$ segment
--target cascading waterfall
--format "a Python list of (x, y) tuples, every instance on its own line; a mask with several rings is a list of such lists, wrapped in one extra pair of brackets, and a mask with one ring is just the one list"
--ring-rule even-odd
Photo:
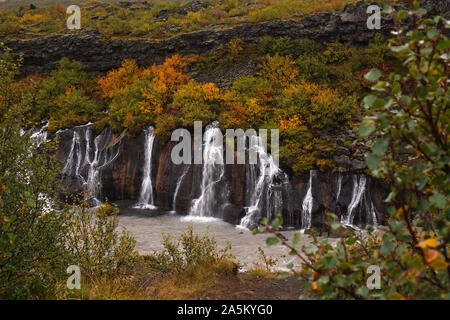
[(43, 142), (44, 143), (47, 142), (48, 131), (47, 131), (49, 123), (47, 120), (44, 125), (39, 129), (34, 132), (30, 137), (32, 141), (36, 148), (39, 148)]
[(114, 147), (121, 141), (121, 137), (116, 141), (111, 144), (112, 138), (112, 133), (110, 128), (105, 128), (98, 136), (93, 139), (93, 132), (90, 124), (79, 126), (72, 129), (72, 142), (67, 160), (62, 170), (63, 176), (69, 177), (73, 177), (84, 187), (87, 200), (91, 202), (94, 206), (100, 205), (101, 201), (97, 198), (101, 185), (101, 170), (112, 163), (117, 157), (119, 153), (119, 149), (114, 150)]
[(374, 226), (377, 226), (378, 222), (376, 209), (372, 201), (369, 198), (368, 203), (367, 207), (366, 205), (367, 210), (370, 214), (371, 220), (373, 221), (371, 221)]
[(74, 174), (75, 176), (80, 178), (85, 183), (84, 177), (79, 174), (79, 170), (81, 166), (81, 144), (80, 137), (77, 131), (74, 130), (73, 134), (72, 141), (68, 157), (66, 162), (61, 172), (65, 175), (70, 176)]
[(367, 218), (367, 222), (373, 224), (371, 225), (377, 226), (378, 222), (377, 213), (377, 211), (373, 202), (372, 201), (370, 194), (370, 187), (368, 183), (366, 183), (366, 186), (365, 191), (362, 197), (362, 201), (360, 201), (364, 204), (364, 208)]
[(245, 184), (246, 186), (245, 203), (247, 207), (251, 207), (254, 203), (254, 196), (258, 180), (257, 169), (258, 171), (258, 165), (256, 164), (252, 164), (248, 163), (245, 168), (246, 170)]
[(355, 210), (361, 202), (361, 200), (366, 190), (366, 186), (367, 178), (365, 175), (353, 175), (353, 184), (352, 197), (349, 205), (347, 209), (347, 213), (342, 217), (341, 222), (345, 224), (351, 225), (353, 222)]
[(224, 176), (225, 170), (223, 150), (223, 137), (221, 132), (217, 125), (217, 122), (207, 126), (204, 134), (203, 157), (203, 162), (201, 188), (201, 196), (193, 201), (190, 211), (190, 216), (210, 217), (221, 215), (220, 208), (222, 204), (226, 201), (226, 194), (227, 192), (225, 186), (219, 188)]
[(156, 207), (154, 204), (153, 194), (152, 173), (152, 154), (155, 137), (154, 130), (152, 126), (144, 130), (145, 138), (145, 143), (144, 150), (145, 154), (144, 157), (143, 178), (139, 197), (138, 202), (134, 207), (140, 209), (155, 209)]
[(178, 180), (176, 186), (174, 194), (172, 206), (172, 211), (170, 212), (175, 213), (176, 211), (176, 202), (179, 190), (184, 178), (188, 172), (191, 165), (187, 164), (184, 169), (182, 174)]
[[(48, 130), (47, 132), (49, 122), (47, 120), (41, 127), (33, 132), (30, 137), (31, 141), (36, 149), (40, 147), (42, 144), (47, 142)], [(42, 210), (42, 215), (44, 215), (49, 212), (55, 207), (53, 202), (47, 195), (43, 193), (39, 193), (38, 198), (39, 201), (42, 201), (43, 205)], [(25, 134), (25, 132), (22, 128), (20, 134), (21, 135)], [(30, 154), (31, 158), (33, 155), (31, 152)], [(29, 181), (29, 176), (27, 178)]]
[(86, 181), (86, 189), (87, 193), (90, 197), (94, 203), (94, 205), (100, 205), (101, 203), (96, 196), (99, 190), (101, 181), (99, 177), (100, 173), (98, 169), (99, 161), (99, 149), (100, 145), (101, 135), (94, 138), (94, 152), (92, 160), (90, 157), (91, 152), (92, 130), (86, 130), (85, 134), (86, 144), (85, 163), (88, 167), (88, 173)]
[(246, 165), (246, 188), (247, 192), (246, 197), (246, 214), (241, 220), (240, 227), (247, 228), (254, 227), (262, 216), (263, 205), (264, 199), (266, 206), (266, 216), (270, 221), (277, 213), (282, 213), (283, 207), (283, 192), (289, 184), (288, 177), (276, 164), (272, 156), (266, 152), (261, 137), (252, 134), (249, 139), (248, 153), (254, 152), (258, 157), (256, 165), (251, 163)]
[(341, 192), (342, 186), (343, 175), (340, 173), (338, 173), (337, 180), (337, 189), (336, 196), (335, 200), (337, 204), (338, 203)]
[(307, 230), (305, 229), (311, 228), (312, 224), (312, 219), (313, 199), (312, 190), (313, 182), (313, 178), (314, 178), (316, 174), (315, 170), (310, 170), (309, 175), (308, 187), (307, 192), (304, 199), (302, 203), (302, 213), (301, 217), (302, 229)]

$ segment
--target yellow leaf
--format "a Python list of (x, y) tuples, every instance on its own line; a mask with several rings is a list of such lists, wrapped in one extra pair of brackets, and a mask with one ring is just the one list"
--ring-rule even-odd
[(437, 246), (437, 240), (434, 238), (430, 238), (426, 240), (420, 242), (417, 246), (423, 248), (421, 249), (432, 248), (436, 248)]
[(312, 284), (312, 289), (314, 290), (318, 290), (318, 286), (316, 281), (315, 280)]
[(403, 207), (401, 207), (397, 210), (396, 214), (396, 218), (398, 219), (402, 219), (404, 216), (404, 212)]
[(425, 258), (428, 263), (432, 263), (434, 261), (439, 258), (439, 252), (435, 250), (428, 250), (425, 255)]
[(434, 269), (439, 271), (440, 270), (446, 270), (448, 266), (448, 264), (445, 260), (440, 257), (429, 264)]
[(426, 260), (433, 269), (438, 270), (445, 270), (448, 266), (447, 262), (443, 259), (437, 250), (436, 250), (430, 249), (432, 250), (428, 250), (425, 256)]
[(399, 293), (394, 293), (396, 294), (392, 294), (389, 298), (392, 300), (405, 300), (405, 298)]

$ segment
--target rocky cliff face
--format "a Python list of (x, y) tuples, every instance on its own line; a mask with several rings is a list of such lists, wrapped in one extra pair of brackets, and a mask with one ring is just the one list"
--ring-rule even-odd
[[(30, 40), (4, 40), (5, 45), (17, 53), (22, 52), (24, 58), (22, 71), (26, 73), (45, 72), (54, 68), (57, 61), (65, 57), (83, 62), (85, 69), (91, 72), (104, 72), (120, 66), (124, 59), (134, 59), (141, 65), (146, 66), (163, 61), (165, 57), (175, 54), (201, 53), (214, 48), (235, 38), (240, 38), (248, 43), (257, 42), (259, 38), (265, 35), (276, 37), (287, 36), (294, 39), (308, 38), (319, 41), (333, 41), (338, 38), (343, 41), (348, 41), (358, 44), (364, 44), (374, 37), (377, 32), (389, 36), (394, 27), (390, 17), (382, 16), (381, 30), (369, 30), (366, 25), (368, 16), (366, 12), (368, 4), (361, 2), (354, 5), (348, 5), (340, 12), (323, 13), (307, 16), (299, 21), (286, 21), (274, 20), (256, 25), (244, 24), (231, 28), (226, 29), (216, 26), (212, 26), (206, 30), (180, 35), (164, 41), (154, 42), (143, 40), (117, 40), (103, 41), (96, 30), (69, 31), (64, 34), (57, 34), (42, 38)], [(431, 14), (446, 13), (450, 12), (450, 0), (426, 0), (423, 5)], [(405, 19), (406, 25), (411, 22)]]
[[(111, 201), (120, 200), (138, 200), (143, 177), (145, 137), (143, 133), (134, 138), (110, 134), (108, 128), (98, 135), (89, 132), (89, 126), (82, 126), (58, 132), (60, 143), (58, 156), (64, 163), (62, 182), (67, 188), (69, 194), (74, 194), (82, 191), (93, 177), (99, 177), (99, 189), (95, 196), (101, 200), (106, 198)], [(375, 219), (380, 224), (387, 209), (384, 201), (389, 191), (387, 186), (360, 173), (349, 171), (343, 173), (310, 171), (298, 176), (288, 177), (287, 184), (280, 193), (281, 206), (280, 211), (290, 226), (302, 228), (302, 217), (306, 214), (304, 202), (309, 189), (312, 199), (310, 212), (311, 226), (322, 228), (326, 219), (325, 212), (334, 212), (343, 218), (350, 212), (352, 216), (352, 223), (360, 225), (371, 223)], [(175, 165), (170, 158), (174, 142), (168, 142), (165, 146), (160, 145), (156, 136), (151, 155), (151, 179), (155, 205), (164, 211), (175, 211), (180, 214), (189, 214), (194, 200), (201, 196), (202, 165), (195, 164), (189, 165), (183, 164)], [(211, 214), (237, 225), (246, 214), (249, 184), (248, 165), (225, 165), (223, 181), (227, 187), (219, 189), (227, 193), (220, 214)], [(260, 207), (262, 217), (266, 216), (266, 212), (272, 204), (272, 198), (267, 198), (265, 204)]]

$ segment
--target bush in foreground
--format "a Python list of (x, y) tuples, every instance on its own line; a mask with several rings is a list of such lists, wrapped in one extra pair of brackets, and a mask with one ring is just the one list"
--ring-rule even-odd
[[(367, 155), (366, 162), (373, 176), (385, 179), (391, 183), (392, 190), (386, 201), (390, 203), (388, 214), (388, 224), (386, 230), (345, 231), (336, 244), (316, 237), (311, 245), (298, 247), (300, 234), (296, 234), (291, 245), (284, 240), (278, 230), (282, 222), (280, 217), (268, 225), (266, 220), (266, 229), (276, 235), (267, 239), (269, 246), (280, 241), (291, 249), (291, 254), (298, 256), (302, 263), (305, 298), (310, 297), (333, 299), (351, 298), (358, 299), (450, 299), (450, 219), (449, 200), (450, 196), (448, 128), (449, 124), (449, 98), (448, 81), (450, 50), (450, 42), (444, 34), (445, 28), (449, 28), (449, 22), (441, 17), (430, 19), (424, 18), (426, 12), (415, 3), (411, 12), (402, 10), (394, 14), (389, 6), (384, 9), (393, 16), (397, 24), (409, 15), (418, 23), (412, 31), (398, 30), (396, 39), (390, 40), (390, 48), (398, 57), (405, 69), (401, 72), (384, 77), (380, 71), (374, 68), (365, 76), (368, 81), (375, 83), (372, 88), (374, 94), (366, 97), (363, 102), (368, 109), (368, 115), (361, 124), (360, 135), (369, 138), (371, 153)], [(370, 273), (377, 269), (381, 271), (379, 283)], [(344, 230), (340, 223), (334, 222), (331, 227), (337, 230)]]

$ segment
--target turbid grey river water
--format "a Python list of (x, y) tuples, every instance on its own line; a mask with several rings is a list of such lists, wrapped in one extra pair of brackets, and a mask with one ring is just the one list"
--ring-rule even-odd
[[(258, 253), (258, 247), (261, 246), (268, 257), (279, 258), (276, 269), (284, 269), (287, 264), (292, 261), (300, 263), (299, 259), (293, 260), (294, 258), (288, 255), (289, 250), (281, 245), (267, 247), (265, 241), (269, 233), (253, 235), (251, 231), (239, 228), (216, 218), (205, 218), (177, 215), (170, 213), (160, 212), (156, 211), (132, 209), (122, 203), (121, 208), (120, 222), (119, 225), (130, 231), (134, 236), (137, 242), (137, 249), (139, 253), (144, 254), (152, 253), (156, 250), (162, 250), (162, 234), (164, 233), (176, 236), (187, 230), (189, 225), (193, 226), (194, 233), (203, 234), (209, 232), (210, 235), (214, 236), (220, 248), (224, 248), (229, 241), (231, 245), (231, 251), (242, 265), (244, 270), (251, 267), (255, 263), (262, 263), (262, 259)], [(286, 231), (282, 233), (291, 241), (295, 231)], [(303, 234), (301, 242), (305, 243), (309, 242), (311, 238)]]

